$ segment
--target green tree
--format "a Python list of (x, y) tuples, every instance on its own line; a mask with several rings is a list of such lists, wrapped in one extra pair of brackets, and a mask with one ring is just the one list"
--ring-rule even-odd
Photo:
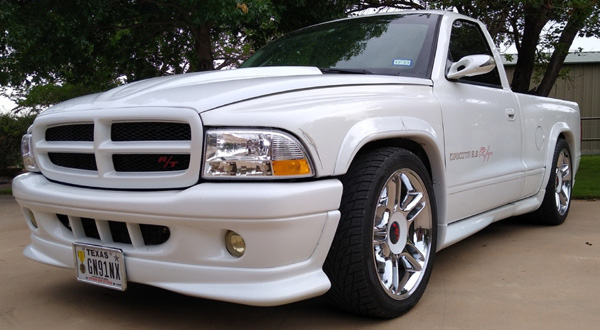
[(233, 0), (180, 0), (176, 1), (156, 0), (115, 1), (111, 0), (74, 0), (14, 1), (0, 0), (0, 86), (14, 88), (22, 107), (30, 106), (33, 101), (25, 99), (33, 86), (51, 86), (42, 90), (42, 94), (51, 89), (55, 97), (57, 88), (69, 85), (68, 92), (62, 93), (66, 98), (103, 90), (127, 81), (132, 81), (162, 75), (215, 69), (215, 62), (221, 67), (236, 64), (250, 54), (251, 47), (244, 46), (260, 39), (260, 35), (248, 33), (249, 29), (264, 28), (271, 31), (272, 4), (267, 0), (249, 0), (243, 3)]

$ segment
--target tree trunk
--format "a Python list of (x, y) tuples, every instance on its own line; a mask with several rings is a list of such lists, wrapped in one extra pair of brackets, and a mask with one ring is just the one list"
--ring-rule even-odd
[(543, 96), (548, 96), (552, 89), (556, 80), (558, 77), (563, 64), (568, 54), (569, 49), (578, 33), (583, 26), (589, 11), (585, 10), (577, 10), (570, 16), (566, 26), (560, 36), (557, 44), (552, 55), (546, 71), (541, 82), (536, 91), (536, 95)]
[(194, 43), (195, 51), (197, 58), (194, 66), (194, 63), (190, 63), (190, 71), (205, 71), (214, 70), (213, 54), (212, 43), (210, 32), (211, 31), (209, 23), (204, 23), (197, 27), (193, 27), (191, 30), (194, 37)]
[(535, 56), (541, 32), (544, 26), (548, 21), (546, 13), (546, 9), (542, 4), (542, 8), (525, 8), (525, 21), (522, 40), (520, 49), (518, 49), (518, 57), (512, 82), (511, 87), (514, 92), (523, 93), (528, 93), (531, 79), (533, 73), (535, 62)]

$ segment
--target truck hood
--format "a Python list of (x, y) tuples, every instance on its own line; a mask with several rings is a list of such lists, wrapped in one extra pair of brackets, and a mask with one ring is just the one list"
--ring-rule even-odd
[(181, 107), (192, 108), (199, 112), (211, 110), (225, 105), (265, 96), (301, 90), (347, 86), (374, 85), (432, 85), (431, 81), (426, 79), (391, 76), (352, 74), (324, 74), (316, 67), (261, 67), (253, 68), (183, 74), (149, 79), (124, 85), (105, 92), (76, 98), (59, 104), (42, 113), (44, 115), (59, 112), (98, 109), (115, 109), (127, 107)]

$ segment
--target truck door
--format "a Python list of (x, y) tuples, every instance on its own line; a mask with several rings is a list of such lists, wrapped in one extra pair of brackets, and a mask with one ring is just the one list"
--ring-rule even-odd
[[(434, 83), (434, 92), (442, 107), (445, 139), (445, 155), (448, 190), (448, 221), (451, 222), (504, 205), (519, 198), (524, 178), (524, 168), (521, 156), (521, 120), (516, 102), (511, 91), (502, 85), (499, 72), (496, 67), (492, 72), (482, 75), (451, 80), (442, 77)], [(488, 42), (478, 24), (465, 20), (455, 20), (452, 27), (447, 54), (446, 74), (451, 64), (468, 55), (493, 55)]]

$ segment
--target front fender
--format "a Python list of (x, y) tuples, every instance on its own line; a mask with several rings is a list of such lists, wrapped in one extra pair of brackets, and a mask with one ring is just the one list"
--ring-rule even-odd
[(443, 140), (441, 121), (432, 121), (440, 124), (437, 127), (422, 119), (410, 117), (390, 117), (386, 118), (372, 118), (363, 120), (350, 127), (342, 143), (336, 160), (334, 172), (336, 176), (345, 174), (357, 154), (370, 143), (375, 142), (395, 144), (398, 140), (409, 140), (418, 144), (423, 150), (427, 156), (431, 169), (438, 214), (438, 237), (444, 237), (446, 232), (446, 185)]
[(443, 137), (438, 132), (440, 128), (435, 128), (429, 123), (421, 119), (408, 117), (384, 117), (380, 118), (371, 118), (360, 121), (351, 127), (348, 131), (343, 140), (337, 156), (334, 171), (334, 175), (345, 174), (355, 156), (366, 144), (377, 141), (396, 139), (404, 139), (411, 140), (421, 145), (426, 152), (431, 161), (438, 157), (443, 170)]

